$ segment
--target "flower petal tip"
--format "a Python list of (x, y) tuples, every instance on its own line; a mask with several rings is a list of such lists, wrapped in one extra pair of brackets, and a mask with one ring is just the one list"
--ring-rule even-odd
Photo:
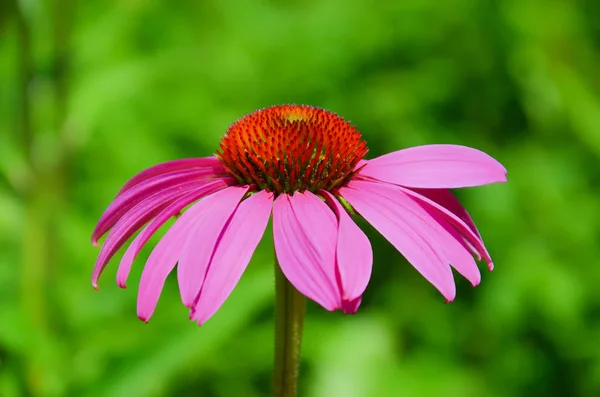
[(455, 291), (451, 294), (443, 295), (445, 299), (445, 300), (444, 304), (448, 304), (453, 302), (456, 296), (456, 292)]
[(119, 288), (123, 289), (127, 289), (127, 285), (126, 287), (128, 272), (127, 274), (123, 274), (121, 265), (119, 268), (119, 271), (117, 272), (116, 283)]
[(146, 324), (148, 324), (149, 320), (150, 319), (145, 316), (138, 314), (138, 318), (143, 322)]
[(185, 307), (190, 310), (190, 319), (194, 319), (191, 317), (196, 314), (195, 305), (196, 307), (196, 297), (192, 297), (194, 298), (190, 298), (182, 299), (182, 302)]
[(102, 237), (102, 234), (99, 233), (98, 226), (96, 226), (96, 227), (92, 232), (92, 236), (91, 234), (90, 240), (93, 246), (99, 246), (99, 241)]
[(494, 264), (493, 262), (489, 262), (488, 265), (488, 271), (491, 272), (494, 270)]
[(477, 273), (474, 277), (470, 277), (468, 280), (473, 288), (478, 287), (476, 286), (480, 285), (482, 279), (481, 274), (478, 270)]
[(357, 298), (349, 300), (343, 300), (342, 303), (340, 310), (341, 309), (345, 315), (351, 314), (350, 315), (356, 314), (362, 302), (362, 296), (357, 297)]
[(191, 307), (190, 310), (189, 321), (194, 322), (196, 322), (199, 327), (203, 325), (207, 320), (207, 319), (199, 317), (198, 312), (199, 311), (196, 311), (195, 307)]

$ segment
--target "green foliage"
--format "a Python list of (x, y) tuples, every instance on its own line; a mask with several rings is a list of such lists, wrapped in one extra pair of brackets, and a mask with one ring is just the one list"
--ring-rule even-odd
[(97, 293), (89, 282), (98, 249), (88, 243), (95, 222), (126, 179), (143, 168), (170, 159), (210, 155), (230, 123), (255, 109), (278, 103), (304, 103), (328, 108), (351, 120), (363, 132), (371, 150), (369, 157), (416, 144), (455, 143), (478, 147), (506, 164), (510, 183), (460, 191), (460, 196), (475, 218), (497, 265), (474, 290), (458, 276), (458, 298), (449, 306), (385, 240), (365, 224), (375, 252), (374, 275), (357, 316), (328, 313), (311, 303), (307, 314), (301, 391), (306, 396), (600, 396), (600, 297), (598, 293), (600, 245), (600, 54), (600, 7), (597, 1), (526, 0), (519, 2), (406, 0), (375, 3), (364, 0), (223, 2), (113, 1), (5, 1), (0, 5), (0, 396), (262, 396), (269, 393), (273, 347), (272, 240), (266, 236), (237, 289), (216, 316), (200, 329), (188, 321), (174, 279), (168, 280), (156, 313), (148, 325), (135, 316), (137, 281), (152, 242), (136, 263), (127, 291), (113, 284), (118, 257), (108, 267)]

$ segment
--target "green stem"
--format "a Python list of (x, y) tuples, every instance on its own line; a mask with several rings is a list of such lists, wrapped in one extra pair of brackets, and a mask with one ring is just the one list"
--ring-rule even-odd
[(276, 289), (275, 306), (275, 352), (274, 375), (274, 397), (295, 397), (297, 390), (297, 382), (299, 374), (299, 369), (303, 323), (305, 313), (306, 299), (286, 278), (275, 259), (275, 285)]

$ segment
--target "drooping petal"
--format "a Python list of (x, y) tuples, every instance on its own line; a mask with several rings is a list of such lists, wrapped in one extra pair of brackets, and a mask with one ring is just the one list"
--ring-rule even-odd
[(166, 233), (153, 250), (148, 259), (141, 276), (138, 293), (137, 309), (138, 317), (146, 322), (150, 319), (155, 309), (166, 279), (175, 266), (180, 257), (188, 235), (200, 216), (204, 210), (204, 207), (200, 205), (207, 198), (191, 206), (174, 224)]
[(481, 238), (478, 230), (473, 220), (468, 212), (452, 192), (447, 189), (411, 189), (414, 191), (430, 199), (450, 211), (462, 220), (477, 236)]
[(97, 289), (97, 282), (102, 272), (112, 257), (129, 238), (146, 223), (156, 216), (166, 207), (180, 196), (186, 193), (192, 188), (196, 186), (196, 183), (188, 184), (169, 188), (155, 194), (140, 202), (118, 220), (110, 232), (101, 249), (94, 268), (92, 276), (92, 285)]
[(479, 285), (481, 278), (481, 274), (469, 247), (464, 242), (457, 230), (440, 214), (428, 208), (427, 210), (434, 219), (436, 219), (448, 234), (444, 236), (443, 246), (452, 267), (456, 270), (471, 283), (473, 287)]
[(223, 174), (226, 172), (219, 159), (214, 156), (202, 158), (190, 158), (164, 162), (146, 169), (137, 174), (128, 181), (121, 189), (118, 194), (119, 195), (131, 187), (153, 177), (177, 171), (199, 169), (205, 169), (205, 171), (214, 175)]
[(468, 280), (469, 280), (474, 287), (480, 283), (481, 279), (481, 274), (468, 246), (464, 244), (464, 240), (453, 226), (448, 222), (444, 216), (434, 208), (428, 206), (421, 201), (413, 197), (416, 202), (422, 206), (432, 219), (436, 221), (443, 230), (438, 229), (438, 235), (439, 239), (437, 248), (444, 252), (446, 257), (450, 264), (455, 269)]
[[(483, 241), (482, 237), (469, 213), (451, 191), (446, 189), (410, 189), (431, 200), (452, 213), (466, 224), (479, 240), (481, 244), (476, 244), (468, 233), (462, 233), (458, 227), (457, 228), (465, 240), (465, 243), (471, 251), (480, 260), (482, 256), (487, 262), (489, 272), (493, 270), (494, 266), (492, 259)], [(449, 221), (453, 224), (456, 222)]]
[(122, 288), (126, 288), (126, 283), (133, 261), (145, 244), (160, 227), (168, 220), (177, 214), (184, 208), (190, 204), (206, 196), (225, 188), (230, 184), (227, 178), (212, 180), (201, 186), (191, 190), (174, 201), (161, 212), (142, 230), (129, 246), (121, 260), (117, 274), (117, 284)]
[[(455, 222), (463, 230), (471, 231), (466, 225), (460, 223), (445, 212), (429, 200), (407, 188), (397, 186), (387, 185), (395, 190), (401, 191), (410, 197), (425, 210), (430, 217), (436, 227), (438, 239), (434, 248), (439, 251), (443, 252), (449, 264), (457, 270), (462, 275), (470, 281), (473, 286), (480, 284), (481, 276), (479, 270), (470, 252), (469, 247), (464, 244), (464, 240), (461, 236), (456, 228), (450, 223), (449, 219)], [(447, 220), (446, 216), (450, 217)]]
[[(428, 207), (433, 209), (438, 212), (455, 228), (458, 233), (456, 235), (459, 241), (466, 244), (468, 249), (472, 249), (479, 258), (483, 257), (489, 265), (493, 262), (478, 232), (469, 216), (467, 215), (468, 219), (472, 225), (467, 224), (463, 218), (458, 216), (452, 211), (441, 205), (437, 202), (411, 189), (399, 187), (403, 191)], [(454, 197), (449, 191), (445, 191), (453, 197)], [(463, 207), (464, 214), (467, 211)]]
[(336, 277), (335, 254), (337, 227), (334, 214), (321, 200), (312, 193), (306, 191), (302, 193), (296, 193), (292, 196), (282, 194), (275, 200), (273, 208), (273, 230), (276, 255), (282, 271), (288, 280), (303, 294), (321, 305), (327, 310), (332, 311), (341, 307), (341, 296)]
[(344, 314), (353, 314), (357, 312), (360, 305), (362, 301), (362, 296), (361, 296), (349, 301), (347, 300), (342, 302), (342, 310)]
[(342, 297), (344, 301), (352, 301), (362, 296), (363, 293), (367, 286), (371, 276), (373, 256), (371, 245), (367, 237), (361, 229), (357, 226), (337, 199), (329, 192), (322, 190), (319, 192), (325, 199), (336, 215), (338, 220), (338, 226), (336, 256), (337, 265), (341, 283), (342, 291)]
[[(137, 255), (145, 243), (143, 242), (144, 238), (147, 234), (152, 222), (145, 226), (140, 233), (136, 236), (127, 249), (122, 258), (119, 265), (116, 277), (116, 282), (119, 287), (125, 289), (127, 280), (134, 260)], [(167, 210), (165, 209), (163, 212)]]
[(201, 288), (200, 293), (192, 310), (191, 318), (201, 325), (209, 319), (222, 305), (240, 279), (265, 231), (271, 213), (273, 201), (273, 193), (261, 191), (241, 202), (230, 219), (218, 243)]
[(440, 226), (423, 208), (407, 195), (393, 186), (374, 182), (352, 181), (347, 186), (340, 189), (341, 194), (364, 218), (401, 252), (410, 263), (433, 285), (437, 288), (448, 301), (452, 301), (455, 296), (455, 286), (448, 260), (441, 249), (437, 246), (440, 241)]
[(195, 227), (188, 236), (180, 258), (177, 270), (178, 282), (183, 303), (186, 307), (191, 308), (199, 292), (217, 243), (227, 222), (247, 191), (248, 187), (232, 186), (211, 195), (195, 205), (201, 207), (202, 211), (197, 218)]
[(456, 188), (482, 185), (500, 182), (506, 182), (506, 169), (496, 160), (482, 151), (464, 146), (454, 145), (424, 145), (401, 150), (384, 155), (371, 160), (359, 171), (358, 175), (408, 187), (423, 188)]
[(200, 185), (208, 180), (207, 175), (205, 171), (180, 171), (164, 176), (157, 176), (148, 179), (130, 188), (114, 200), (105, 211), (99, 220), (92, 234), (92, 243), (96, 245), (101, 236), (114, 226), (119, 219), (138, 203), (145, 199), (166, 189), (176, 187), (182, 185), (183, 183), (196, 182)]

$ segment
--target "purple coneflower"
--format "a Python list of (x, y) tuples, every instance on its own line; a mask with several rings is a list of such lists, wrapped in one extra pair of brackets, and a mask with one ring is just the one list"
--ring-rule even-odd
[(160, 164), (141, 172), (128, 181), (99, 220), (92, 237), (94, 245), (109, 229), (93, 272), (92, 283), (96, 287), (99, 276), (111, 258), (134, 233), (146, 225), (129, 246), (122, 259), (117, 274), (117, 285), (124, 287), (133, 261), (148, 239), (169, 219), (188, 207), (155, 247), (147, 261), (140, 280), (138, 300), (138, 316), (146, 322), (152, 315), (167, 277), (177, 264), (177, 275), (182, 301), (191, 311), (191, 318), (201, 324), (208, 320), (220, 307), (238, 282), (262, 236), (272, 213), (275, 251), (281, 271), (297, 290), (329, 311), (340, 309), (346, 313), (355, 313), (371, 275), (372, 251), (369, 240), (349, 215), (355, 211), (377, 229), (449, 302), (455, 298), (455, 285), (451, 266), (476, 286), (480, 281), (480, 273), (474, 258), (486, 260), (490, 271), (494, 265), (476, 227), (468, 213), (448, 189), (506, 182), (506, 169), (490, 156), (476, 149), (454, 145), (427, 145), (396, 151), (371, 160), (364, 160), (367, 149), (359, 130), (335, 114), (315, 107), (286, 105), (259, 110), (235, 122), (222, 139), (216, 156), (172, 161)]

